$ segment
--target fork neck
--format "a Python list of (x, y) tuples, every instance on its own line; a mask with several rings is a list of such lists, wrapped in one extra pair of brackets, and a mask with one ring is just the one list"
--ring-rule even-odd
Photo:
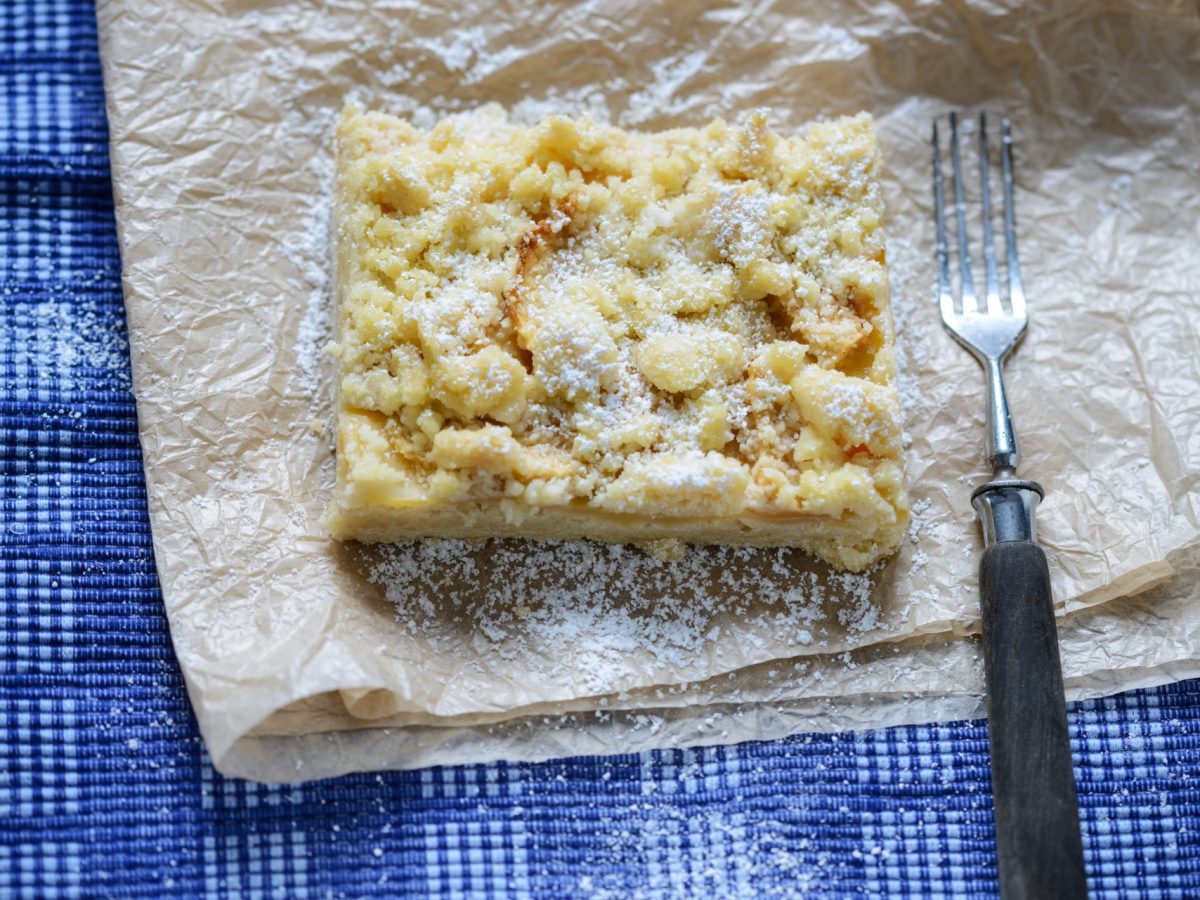
[(986, 546), (1013, 541), (1036, 541), (1036, 510), (1043, 493), (1039, 484), (1016, 479), (1016, 470), (1020, 459), (1016, 435), (1002, 375), (1003, 357), (980, 354), (979, 359), (986, 373), (987, 413), (986, 461), (993, 468), (993, 480), (978, 488), (972, 495), (972, 502), (981, 518)]
[(1020, 457), (1016, 435), (1004, 385), (1001, 358), (989, 355), (979, 357), (985, 371), (987, 399), (986, 413), (987, 421), (986, 460), (997, 479), (1014, 479)]

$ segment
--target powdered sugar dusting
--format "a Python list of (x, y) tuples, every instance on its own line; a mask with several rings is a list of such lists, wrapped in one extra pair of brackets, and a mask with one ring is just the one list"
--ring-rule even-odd
[[(333, 337), (331, 272), (333, 268), (331, 239), (333, 159), (325, 154), (316, 154), (309, 164), (321, 188), (317, 194), (307, 199), (301, 227), (285, 237), (281, 243), (284, 253), (301, 273), (302, 282), (292, 285), (296, 294), (304, 297), (304, 315), (300, 322), (295, 342), (296, 378), (305, 394), (315, 397), (323, 395), (322, 366), (322, 350)], [(325, 128), (332, 127), (332, 117), (326, 117)]]
[(762, 246), (768, 239), (768, 218), (770, 210), (770, 199), (767, 193), (761, 190), (748, 193), (735, 185), (723, 185), (718, 188), (714, 205), (710, 213), (717, 246), (726, 257), (740, 265), (747, 265), (762, 255)]
[(103, 313), (91, 299), (62, 291), (46, 302), (32, 303), (7, 300), (6, 324), (11, 323), (15, 333), (29, 335), (29, 341), (15, 341), (13, 347), (13, 366), (19, 378), (33, 380), (68, 394), (76, 391), (76, 373), (89, 370), (89, 379), (101, 378), (118, 391), (130, 388), (128, 361), (128, 344), (123, 321)]
[(648, 683), (674, 683), (711, 675), (769, 658), (780, 649), (755, 636), (771, 632), (796, 655), (844, 646), (845, 634), (862, 635), (879, 627), (885, 616), (878, 599), (881, 573), (814, 572), (811, 561), (793, 550), (720, 547), (692, 548), (678, 561), (656, 559), (635, 547), (584, 541), (535, 543), (516, 540), (494, 540), (479, 545), (449, 540), (375, 546), (363, 550), (365, 572), (396, 608), (396, 618), (437, 653), (461, 659), (470, 646), (479, 659), (513, 662), (547, 680), (577, 681), (586, 672), (582, 692), (601, 695)]

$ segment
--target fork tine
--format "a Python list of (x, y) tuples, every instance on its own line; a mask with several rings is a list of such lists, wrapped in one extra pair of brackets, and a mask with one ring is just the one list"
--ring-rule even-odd
[(1010, 301), (1013, 315), (1019, 318), (1024, 318), (1026, 314), (1025, 299), (1016, 245), (1015, 227), (1012, 134), (1009, 117), (1002, 117), (1002, 177), (1004, 197), (1004, 225), (1006, 256)]
[(932, 156), (936, 237), (936, 254), (938, 270), (938, 296), (940, 309), (943, 320), (949, 323), (955, 316), (954, 300), (950, 284), (947, 239), (946, 235), (944, 185), (942, 170), (938, 127), (936, 119), (932, 127)]
[(957, 113), (951, 112), (949, 117), (951, 137), (951, 151), (954, 182), (955, 214), (957, 229), (961, 284), (962, 307), (965, 317), (978, 312), (977, 295), (971, 269), (969, 248), (967, 234), (966, 211), (959, 143)]
[(988, 313), (994, 316), (1003, 315), (1004, 311), (1001, 303), (992, 222), (992, 213), (990, 193), (990, 180), (989, 159), (986, 126), (986, 114), (981, 112), (979, 116), (979, 138), (978, 145), (981, 186), (981, 204), (984, 258), (985, 266), (985, 287)]

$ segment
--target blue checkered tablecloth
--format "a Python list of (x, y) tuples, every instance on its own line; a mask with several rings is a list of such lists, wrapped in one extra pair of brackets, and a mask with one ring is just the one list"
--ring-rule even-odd
[[(155, 574), (128, 366), (94, 13), (86, 0), (0, 0), (0, 355), (0, 615), (0, 897), (108, 896), (341, 897), (447, 894), (534, 896), (992, 896), (996, 888), (984, 724), (966, 722), (679, 752), (352, 776), (298, 787), (269, 787), (216, 776), (201, 744), (172, 651)], [(1193, 682), (1074, 706), (1072, 716), (1089, 872), (1095, 897), (1200, 896), (1200, 684)]]

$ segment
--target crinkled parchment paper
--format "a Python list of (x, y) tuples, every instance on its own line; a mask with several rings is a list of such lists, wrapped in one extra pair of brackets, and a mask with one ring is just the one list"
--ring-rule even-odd
[[(222, 771), (288, 781), (374, 767), (601, 752), (771, 737), (803, 730), (860, 727), (978, 713), (982, 682), (975, 643), (977, 531), (967, 498), (981, 480), (982, 388), (976, 365), (942, 334), (933, 309), (927, 137), (930, 117), (954, 107), (1010, 111), (1018, 137), (1018, 221), (1033, 327), (1008, 369), (1028, 475), (1048, 489), (1038, 524), (1052, 565), (1069, 692), (1081, 697), (1200, 673), (1200, 619), (1194, 547), (1200, 537), (1200, 245), (1199, 17), (1192, 4), (837, 4), (680, 5), (637, 2), (517, 5), (392, 2), (295, 3), (101, 0), (99, 9), (134, 375), (158, 566), (176, 648), (209, 750)], [(329, 332), (328, 247), (332, 121), (346, 96), (423, 122), (497, 100), (526, 122), (560, 111), (652, 130), (770, 106), (773, 127), (793, 131), (813, 117), (870, 110), (879, 122), (887, 170), (889, 257), (900, 338), (914, 525), (898, 560), (870, 577), (841, 576), (785, 551), (692, 550), (680, 563), (657, 563), (634, 549), (583, 544), (404, 545), (380, 550), (333, 544), (317, 524), (334, 471), (327, 436), (331, 371), (320, 350)]]

